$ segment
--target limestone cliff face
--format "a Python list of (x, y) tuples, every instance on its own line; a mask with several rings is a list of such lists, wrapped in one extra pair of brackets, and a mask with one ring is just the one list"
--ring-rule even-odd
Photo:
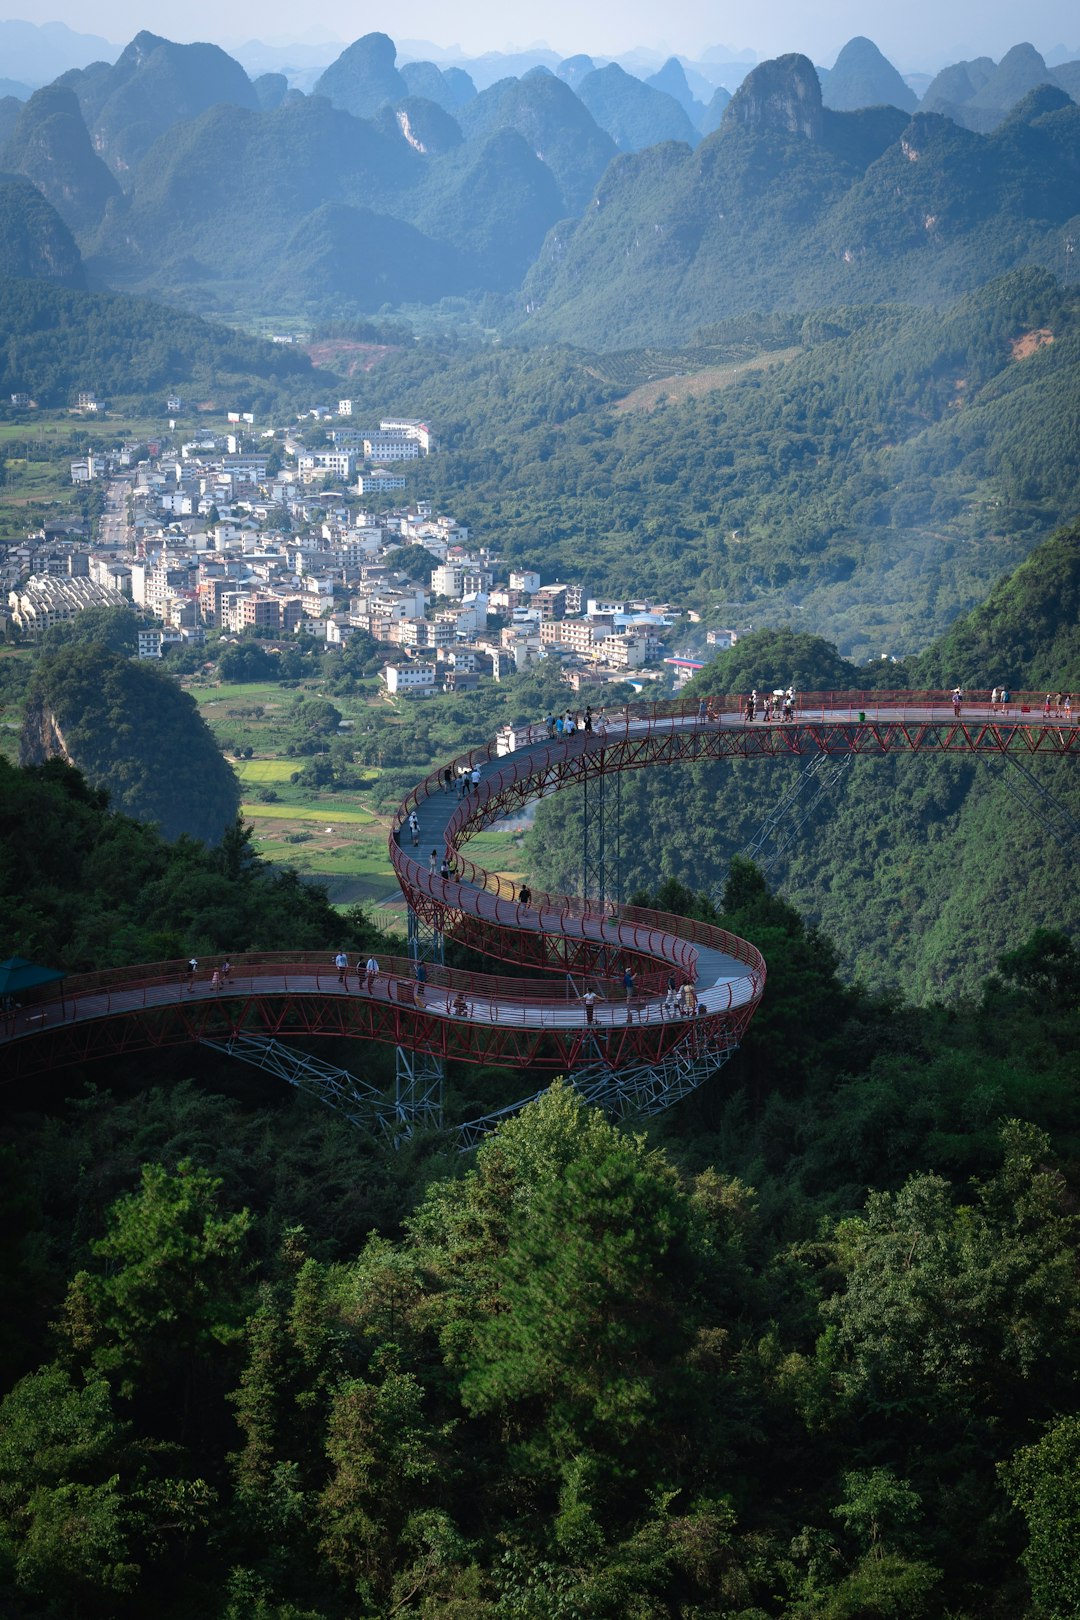
[(26, 711), (19, 746), (19, 766), (40, 765), (53, 758), (62, 758), (66, 763), (78, 767), (78, 762), (71, 754), (56, 716), (49, 707), (39, 701), (30, 703)]
[(797, 135), (814, 142), (820, 141), (823, 129), (823, 109), (820, 83), (812, 63), (804, 55), (793, 53), (761, 63), (748, 75), (732, 99), (724, 115), (724, 124), (731, 123), (761, 132), (772, 130)]

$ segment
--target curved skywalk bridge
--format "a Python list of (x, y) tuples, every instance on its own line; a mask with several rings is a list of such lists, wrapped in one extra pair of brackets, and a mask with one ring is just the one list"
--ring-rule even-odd
[[(506, 881), (473, 863), (465, 853), (472, 834), (564, 787), (581, 786), (586, 796), (623, 771), (715, 759), (919, 752), (971, 753), (1019, 761), (1080, 753), (1077, 722), (1042, 710), (1042, 699), (1020, 694), (996, 713), (984, 695), (955, 712), (947, 693), (849, 693), (802, 695), (792, 721), (745, 720), (739, 699), (629, 706), (590, 732), (553, 740), (537, 725), (508, 753), (499, 738), (451, 763), (451, 771), (476, 766), (480, 782), (463, 797), (445, 790), (442, 766), (411, 792), (395, 814), (389, 853), (414, 921), (436, 936), (452, 937), (520, 968), (516, 977), (464, 973), (432, 964), (418, 994), (415, 959), (384, 959), (370, 994), (353, 968), (343, 986), (325, 956), (234, 957), (231, 981), (215, 990), (205, 977), (189, 989), (182, 963), (155, 964), (67, 980), (62, 994), (9, 1015), (0, 1030), (3, 1073), (16, 1078), (91, 1059), (193, 1040), (229, 1046), (246, 1040), (319, 1035), (383, 1041), (437, 1064), (449, 1060), (571, 1073), (584, 1095), (615, 1112), (657, 1111), (697, 1085), (735, 1050), (762, 996), (766, 967), (753, 945), (704, 924), (593, 899), (534, 893), (525, 907)], [(668, 980), (696, 985), (697, 1015), (673, 1017), (663, 1004)], [(449, 879), (427, 869), (431, 849), (453, 869)], [(588, 984), (599, 995), (591, 1023), (581, 994)], [(621, 984), (626, 966), (636, 981), (629, 1000)], [(416, 845), (409, 827), (410, 812), (420, 823)]]

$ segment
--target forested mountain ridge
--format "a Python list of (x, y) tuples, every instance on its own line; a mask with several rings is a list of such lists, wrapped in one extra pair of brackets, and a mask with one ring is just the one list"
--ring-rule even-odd
[[(325, 73), (313, 97), (287, 91), (286, 80), (257, 89), (236, 61), (212, 45), (177, 45), (144, 31), (117, 59), (66, 74), (44, 93), (51, 105), (12, 114), (28, 126), (10, 148), (12, 165), (40, 183), (76, 231), (93, 279), (234, 315), (286, 299), (297, 312), (355, 314), (469, 293), (514, 295), (498, 317), (534, 339), (606, 347), (634, 342), (686, 343), (696, 326), (739, 311), (893, 299), (939, 302), (1019, 263), (1061, 264), (1062, 230), (1080, 209), (1077, 109), (1049, 71), (1012, 52), (992, 74), (1002, 109), (977, 135), (941, 116), (905, 124), (911, 95), (894, 91), (904, 108), (865, 105), (865, 96), (901, 81), (868, 40), (853, 40), (835, 67), (834, 94), (850, 111), (823, 105), (819, 77), (808, 60), (793, 54), (760, 64), (741, 83), (714, 132), (699, 144), (699, 130), (716, 122), (694, 98), (677, 61), (664, 67), (675, 96), (610, 64), (565, 81), (541, 68), (476, 92), (430, 62), (397, 66), (395, 42), (381, 33), (357, 39)], [(308, 218), (319, 231), (321, 250), (305, 255), (300, 235)], [(356, 243), (371, 250), (372, 270), (356, 264)], [(295, 237), (286, 266), (277, 262), (284, 234)], [(56, 98), (77, 96), (81, 119)]]
[[(806, 786), (764, 848), (772, 877), (803, 914), (836, 945), (845, 975), (875, 989), (893, 988), (918, 1001), (972, 992), (1004, 951), (1018, 949), (1034, 930), (1073, 926), (1080, 913), (1080, 885), (1068, 827), (1030, 782), (1003, 760), (901, 754), (858, 760)], [(788, 631), (759, 632), (746, 637), (696, 675), (685, 694), (736, 693), (796, 684), (803, 691), (872, 686), (989, 688), (1002, 684), (1080, 691), (1080, 520), (1043, 544), (978, 607), (911, 663), (858, 669), (840, 660), (829, 644)], [(794, 786), (804, 762), (795, 758), (692, 767), (657, 783), (654, 772), (630, 773), (622, 783), (624, 892), (653, 891), (667, 878), (704, 893), (718, 895), (731, 860)], [(533, 872), (543, 885), (575, 892), (580, 864), (580, 811), (565, 794), (556, 815), (542, 804), (529, 840)], [(1070, 816), (1080, 822), (1080, 762), (1074, 757), (1025, 761), (1026, 767)], [(815, 800), (816, 786), (832, 781)]]
[(69, 288), (82, 288), (85, 284), (85, 269), (73, 235), (56, 210), (33, 183), (22, 175), (0, 174), (0, 275), (50, 283)]
[[(806, 318), (753, 318), (701, 333), (701, 347), (686, 354), (579, 355), (568, 351), (445, 350), (437, 365), (423, 346), (401, 351), (350, 383), (358, 409), (435, 414), (443, 425), (444, 453), (426, 469), (426, 488), (473, 524), (497, 525), (506, 556), (587, 581), (602, 593), (683, 602), (693, 581), (693, 603), (710, 626), (785, 623), (797, 613), (806, 629), (826, 635), (856, 660), (915, 652), (985, 597), (992, 584), (1074, 511), (1080, 468), (1080, 296), (1042, 271), (1028, 269), (968, 295), (943, 312), (886, 307), (833, 310)], [(673, 399), (654, 408), (615, 409), (635, 376), (671, 376)], [(684, 398), (678, 396), (681, 370), (697, 370), (716, 384)]]
[(197, 956), (259, 951), (361, 948), (371, 936), (360, 920), (333, 910), (322, 890), (260, 860), (251, 848), (250, 833), (234, 820), (215, 847), (205, 847), (189, 838), (170, 843), (153, 824), (126, 815), (107, 784), (95, 790), (77, 769), (55, 756), (39, 766), (17, 768), (0, 759), (0, 839), (6, 851), (0, 881), (0, 931), (12, 952), (75, 973)]
[(560, 223), (524, 286), (525, 330), (538, 337), (604, 347), (620, 342), (677, 342), (698, 325), (743, 311), (896, 299), (939, 302), (1025, 261), (1061, 264), (1063, 227), (1080, 211), (1080, 110), (1058, 91), (1036, 91), (991, 135), (975, 135), (938, 116), (917, 115), (906, 129), (898, 115), (883, 147), (865, 149), (843, 132), (864, 125), (867, 115), (823, 109), (817, 77), (806, 58), (790, 57), (755, 68), (726, 109), (721, 128), (693, 152), (671, 147), (624, 157), (607, 172), (592, 206), (576, 224)]
[(101, 158), (94, 152), (73, 91), (57, 85), (35, 92), (23, 108), (17, 126), (0, 155), (0, 167), (23, 174), (35, 183), (74, 233), (93, 231), (99, 223), (109, 200), (120, 195), (120, 187)]
[(252, 407), (274, 408), (291, 402), (308, 407), (312, 390), (328, 393), (337, 389), (337, 380), (315, 370), (306, 354), (291, 346), (271, 344), (163, 305), (115, 294), (82, 292), (10, 275), (0, 279), (0, 388), (3, 392), (26, 391), (41, 405), (65, 405), (76, 390), (92, 386), (102, 397), (163, 394), (180, 386), (225, 392)]
[(56, 82), (74, 90), (97, 148), (116, 173), (127, 176), (156, 140), (178, 122), (195, 118), (214, 105), (225, 103), (255, 109), (259, 100), (242, 66), (215, 44), (178, 44), (144, 30), (135, 36), (114, 64), (97, 63), (86, 69), (69, 71)]

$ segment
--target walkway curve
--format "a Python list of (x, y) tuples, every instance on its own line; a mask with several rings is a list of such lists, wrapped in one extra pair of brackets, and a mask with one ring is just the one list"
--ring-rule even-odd
[[(237, 957), (231, 982), (218, 990), (201, 981), (188, 993), (181, 963), (164, 963), (69, 979), (61, 995), (19, 1012), (0, 1031), (5, 1078), (14, 1079), (70, 1063), (184, 1041), (225, 1040), (242, 1034), (343, 1036), (388, 1042), (430, 1057), (556, 1071), (588, 1069), (609, 1074), (724, 1060), (741, 1038), (764, 992), (765, 964), (755, 947), (718, 929), (681, 918), (558, 895), (538, 894), (523, 908), (506, 881), (473, 863), (463, 852), (471, 835), (512, 810), (566, 786), (594, 783), (623, 770), (732, 757), (761, 758), (815, 753), (957, 752), (1022, 757), (1080, 754), (1080, 729), (1072, 718), (1043, 714), (1041, 701), (1018, 694), (1006, 710), (994, 712), (986, 695), (955, 714), (947, 693), (852, 693), (801, 696), (793, 721), (743, 720), (740, 699), (631, 705), (597, 730), (557, 742), (535, 725), (524, 745), (502, 753), (499, 737), (451, 764), (478, 768), (479, 788), (461, 800), (443, 790), (445, 765), (414, 788), (395, 814), (389, 852), (406, 899), (423, 922), (497, 957), (526, 966), (529, 977), (508, 978), (431, 968), (424, 1000), (418, 1003), (409, 960), (384, 960), (372, 994), (350, 980), (343, 987), (323, 956)], [(697, 983), (698, 1016), (673, 1018), (663, 1007), (663, 992), (671, 976)], [(447, 880), (429, 872), (425, 861), (432, 848), (452, 862), (457, 875)], [(579, 995), (587, 979), (601, 994), (591, 1025)], [(626, 964), (635, 971), (635, 994), (628, 1004), (619, 982)], [(405, 830), (412, 811), (420, 822), (418, 843)]]

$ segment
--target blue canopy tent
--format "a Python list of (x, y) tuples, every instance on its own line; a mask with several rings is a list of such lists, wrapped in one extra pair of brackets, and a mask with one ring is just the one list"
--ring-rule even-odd
[(64, 971), (43, 967), (19, 956), (14, 956), (0, 963), (0, 1006), (6, 1011), (11, 1011), (17, 1006), (21, 997), (27, 993), (64, 979), (66, 975)]

